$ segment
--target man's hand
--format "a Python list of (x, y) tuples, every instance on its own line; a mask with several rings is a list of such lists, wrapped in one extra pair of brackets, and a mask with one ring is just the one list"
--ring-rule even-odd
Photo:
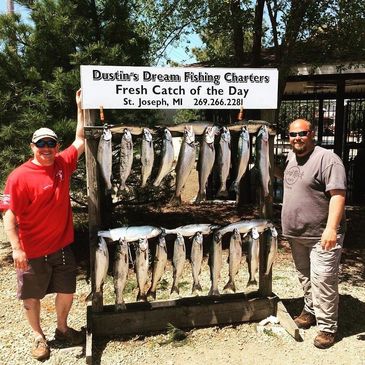
[(321, 237), (321, 247), (325, 250), (329, 250), (335, 247), (337, 240), (337, 233), (335, 229), (331, 228), (325, 228), (325, 229)]
[(14, 262), (14, 267), (17, 269), (25, 271), (29, 268), (26, 254), (21, 248), (17, 248), (15, 249), (14, 249), (12, 254)]

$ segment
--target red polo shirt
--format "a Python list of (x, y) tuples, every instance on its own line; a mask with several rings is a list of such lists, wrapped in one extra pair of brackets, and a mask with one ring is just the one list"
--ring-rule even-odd
[(71, 173), (76, 170), (78, 153), (73, 145), (56, 155), (53, 166), (37, 166), (30, 160), (17, 168), (10, 174), (7, 180), (1, 205), (2, 210), (10, 209), (15, 214), (18, 225), (18, 232), (21, 245), (29, 258), (39, 257), (53, 253), (73, 242), (74, 237), (72, 213), (69, 194)]

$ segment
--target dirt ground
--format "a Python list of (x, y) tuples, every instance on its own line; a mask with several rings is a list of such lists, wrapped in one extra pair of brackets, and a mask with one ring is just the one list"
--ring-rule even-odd
[[(256, 323), (245, 323), (220, 327), (193, 329), (186, 331), (187, 337), (184, 341), (171, 341), (168, 331), (147, 336), (141, 336), (109, 338), (95, 338), (93, 342), (93, 363), (105, 365), (159, 364), (163, 365), (198, 364), (207, 363), (220, 365), (235, 364), (297, 364), (301, 365), (332, 364), (345, 365), (350, 364), (365, 365), (365, 276), (364, 271), (365, 251), (363, 242), (365, 238), (365, 209), (347, 209), (348, 232), (341, 264), (340, 283), (340, 302), (339, 341), (329, 350), (317, 350), (312, 343), (317, 330), (313, 328), (302, 332), (304, 342), (296, 342), (280, 325), (261, 327)], [(24, 319), (21, 303), (15, 297), (15, 289), (16, 283), (9, 245), (4, 238), (0, 236), (0, 302), (0, 364), (22, 365), (39, 363), (29, 358), (31, 333)], [(165, 207), (161, 208), (142, 209), (130, 206), (125, 212), (138, 225), (146, 223), (168, 227), (173, 227), (178, 221), (182, 224), (197, 223), (218, 223), (223, 225), (243, 218), (248, 219), (255, 217), (257, 212), (251, 207), (245, 207), (238, 210), (234, 205), (216, 205), (204, 204), (197, 209), (190, 205), (183, 206), (178, 209)], [(280, 297), (292, 316), (299, 314), (303, 305), (302, 294), (291, 258), (291, 253), (286, 241), (279, 235), (279, 250), (273, 269), (273, 292)], [(45, 298), (42, 305), (42, 322), (52, 350), (51, 358), (44, 364), (85, 364), (85, 347), (68, 348), (54, 340), (55, 316), (53, 301), (55, 296), (50, 295)], [(83, 232), (77, 232), (77, 242), (74, 246), (79, 261), (79, 272), (75, 299), (70, 318), (70, 325), (76, 328), (86, 325), (86, 298), (90, 291), (90, 285), (87, 281), (88, 255), (88, 242)], [(158, 300), (168, 299), (172, 278), (171, 262), (167, 268), (158, 291)], [(189, 296), (192, 282), (190, 264), (187, 259), (181, 287), (181, 296)], [(236, 284), (239, 291), (247, 292), (258, 288), (246, 288), (248, 274), (245, 260), (237, 276)], [(126, 302), (135, 301), (137, 290), (135, 275), (131, 267), (126, 298)], [(104, 304), (114, 304), (113, 278), (109, 274), (104, 289)], [(208, 292), (210, 285), (208, 263), (205, 255), (201, 277), (204, 296)], [(221, 292), (226, 281), (228, 273), (227, 254), (227, 246), (225, 245), (222, 278), (219, 284)], [(280, 229), (280, 206), (274, 206), (274, 224)]]

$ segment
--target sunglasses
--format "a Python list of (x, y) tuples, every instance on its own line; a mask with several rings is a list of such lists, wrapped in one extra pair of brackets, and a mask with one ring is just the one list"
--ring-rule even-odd
[(43, 148), (47, 146), (47, 147), (51, 148), (55, 148), (57, 145), (57, 141), (53, 140), (47, 140), (49, 141), (43, 140), (41, 139), (34, 143), (34, 145), (38, 148)]
[(293, 138), (298, 137), (296, 136), (303, 137), (307, 136), (310, 132), (309, 130), (307, 131), (291, 132), (289, 132), (289, 136)]

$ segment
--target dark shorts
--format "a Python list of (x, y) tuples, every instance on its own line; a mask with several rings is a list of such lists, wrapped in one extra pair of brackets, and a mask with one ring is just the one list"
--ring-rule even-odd
[(49, 255), (38, 258), (28, 260), (29, 264), (29, 268), (25, 271), (17, 270), (17, 278), (18, 288), (17, 295), (18, 299), (42, 299), (46, 294), (53, 293), (74, 293), (76, 289), (76, 267), (75, 258), (70, 246), (69, 246)]

